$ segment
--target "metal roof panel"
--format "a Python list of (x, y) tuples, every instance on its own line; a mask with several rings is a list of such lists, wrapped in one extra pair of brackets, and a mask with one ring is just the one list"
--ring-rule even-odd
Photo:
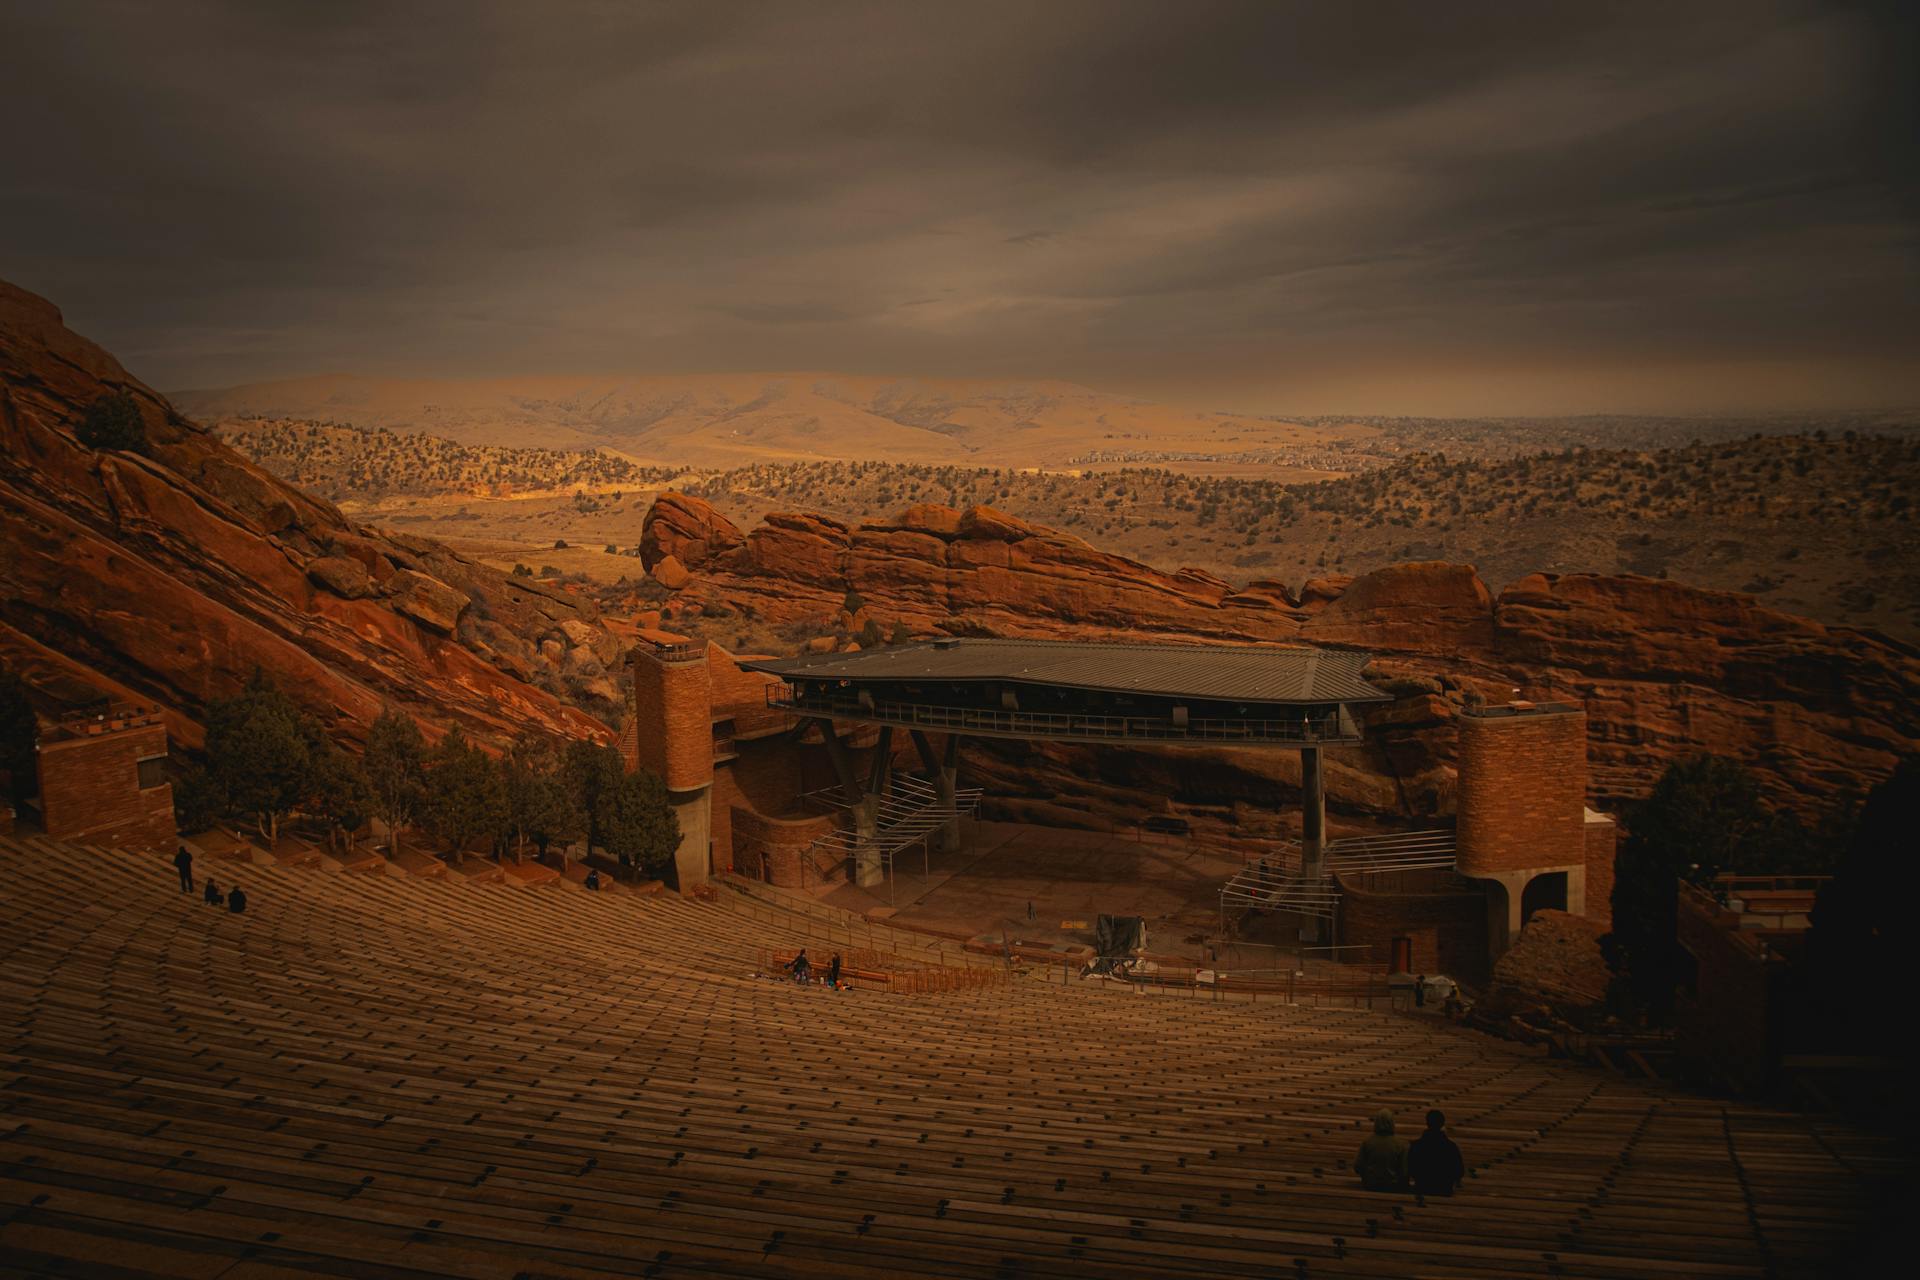
[(742, 662), (744, 668), (791, 679), (810, 678), (873, 682), (950, 682), (997, 681), (1159, 696), (1274, 703), (1351, 703), (1389, 700), (1391, 696), (1361, 677), (1370, 654), (1302, 646), (1105, 644), (1095, 642), (960, 638), (842, 653)]

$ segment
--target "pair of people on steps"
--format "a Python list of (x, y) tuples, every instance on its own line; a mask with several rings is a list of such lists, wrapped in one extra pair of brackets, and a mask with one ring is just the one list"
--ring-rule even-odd
[(1460, 1148), (1445, 1133), (1445, 1114), (1437, 1109), (1428, 1111), (1426, 1132), (1411, 1144), (1396, 1136), (1393, 1112), (1383, 1109), (1373, 1119), (1373, 1134), (1363, 1142), (1354, 1166), (1364, 1188), (1376, 1191), (1404, 1191), (1410, 1188), (1422, 1196), (1451, 1196), (1466, 1174)]
[[(797, 982), (804, 984), (811, 980), (812, 965), (803, 947), (793, 959), (785, 966)], [(831, 959), (826, 982), (831, 988), (838, 989), (842, 970), (842, 956), (836, 952)]]
[[(237, 886), (223, 896), (210, 876), (206, 882), (203, 894), (203, 902), (208, 905), (218, 906), (225, 905), (230, 913), (240, 914), (245, 911), (247, 899), (245, 893)], [(181, 892), (191, 892), (195, 889), (192, 874), (192, 855), (185, 845), (180, 845), (173, 861), (179, 876)]]

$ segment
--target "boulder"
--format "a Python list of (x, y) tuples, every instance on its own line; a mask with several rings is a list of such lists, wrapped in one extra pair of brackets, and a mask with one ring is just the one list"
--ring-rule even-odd
[(692, 575), (686, 567), (675, 555), (667, 554), (651, 567), (649, 571), (653, 578), (670, 591), (677, 591), (685, 587), (692, 579)]
[(744, 537), (739, 528), (704, 500), (669, 489), (655, 499), (645, 519), (640, 546), (642, 565), (650, 570), (670, 555), (685, 567), (698, 567), (743, 545)]
[(987, 505), (978, 505), (968, 509), (959, 519), (958, 533), (967, 538), (1010, 542), (1036, 536), (1040, 531), (1037, 527)]
[(389, 584), (393, 589), (391, 600), (394, 609), (433, 631), (448, 636), (455, 631), (460, 615), (470, 602), (468, 597), (435, 578), (413, 570), (399, 570)]
[(1409, 650), (1417, 652), (1486, 651), (1492, 646), (1493, 598), (1473, 567), (1431, 561), (1390, 566), (1356, 578), (1304, 624), (1300, 637), (1314, 643), (1345, 645), (1376, 650)]
[(308, 577), (317, 585), (345, 599), (361, 599), (375, 593), (375, 584), (368, 572), (355, 560), (340, 556), (325, 556), (309, 562), (306, 569)]
[(961, 512), (952, 507), (938, 504), (915, 504), (902, 511), (894, 520), (894, 527), (949, 538), (956, 536), (961, 532)]

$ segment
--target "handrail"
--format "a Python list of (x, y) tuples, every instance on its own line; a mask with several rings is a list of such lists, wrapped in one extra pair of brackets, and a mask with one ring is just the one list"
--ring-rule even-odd
[(1183, 726), (1157, 718), (989, 709), (851, 698), (826, 697), (797, 690), (789, 683), (767, 685), (765, 695), (768, 705), (810, 716), (986, 735), (1151, 742), (1255, 745), (1263, 743), (1315, 744), (1359, 741), (1358, 730), (1348, 730), (1344, 713), (1282, 720), (1193, 719)]

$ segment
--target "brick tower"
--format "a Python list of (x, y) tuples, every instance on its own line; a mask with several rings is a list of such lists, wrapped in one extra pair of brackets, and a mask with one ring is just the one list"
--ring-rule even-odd
[(39, 735), (37, 758), (42, 816), (47, 836), (62, 840), (167, 851), (178, 837), (170, 784), (167, 779), (168, 735), (158, 711), (148, 707), (120, 706), (107, 713), (66, 719)]
[(1502, 953), (1533, 910), (1548, 906), (1584, 915), (1588, 861), (1586, 716), (1582, 710), (1563, 703), (1518, 703), (1464, 711), (1459, 719), (1456, 870), (1485, 884), (1489, 890), (1488, 940), (1494, 956)]
[(630, 658), (634, 689), (633, 747), (635, 763), (658, 773), (664, 779), (682, 833), (675, 861), (681, 891), (708, 881), (711, 868), (711, 815), (713, 772), (713, 705), (705, 642), (636, 646)]

